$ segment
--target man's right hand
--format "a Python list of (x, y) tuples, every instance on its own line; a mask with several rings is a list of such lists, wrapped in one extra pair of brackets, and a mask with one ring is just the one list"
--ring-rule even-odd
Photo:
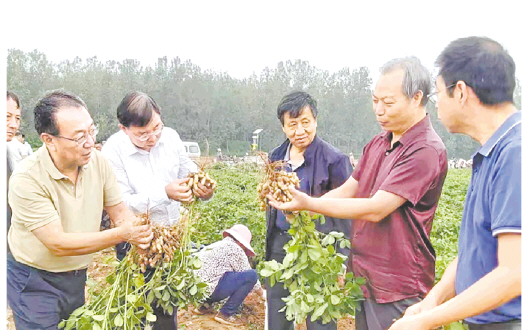
[(185, 178), (181, 179), (176, 179), (167, 185), (165, 188), (168, 198), (184, 203), (190, 203), (193, 199), (193, 195), (192, 191), (188, 185), (189, 178)]
[(311, 197), (303, 192), (297, 190), (293, 187), (290, 187), (289, 190), (294, 198), (288, 202), (280, 202), (275, 200), (271, 194), (267, 195), (269, 205), (279, 210), (294, 212), (293, 211), (309, 210), (308, 207)]
[(121, 229), (121, 234), (122, 240), (128, 242), (137, 246), (141, 249), (147, 249), (154, 235), (151, 229), (150, 225), (143, 225), (137, 226), (130, 224), (124, 224), (116, 228)]
[(436, 301), (432, 298), (432, 297), (428, 296), (426, 298), (419, 302), (415, 304), (408, 307), (405, 311), (404, 316), (410, 316), (418, 314), (428, 310), (432, 309), (438, 305)]

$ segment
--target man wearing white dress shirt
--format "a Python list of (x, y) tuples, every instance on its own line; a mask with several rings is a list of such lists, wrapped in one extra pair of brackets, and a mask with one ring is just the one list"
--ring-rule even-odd
[[(214, 194), (212, 189), (201, 186), (192, 190), (187, 185), (189, 172), (194, 172), (198, 170), (196, 164), (187, 156), (181, 139), (176, 131), (168, 127), (164, 127), (160, 114), (160, 108), (154, 100), (147, 94), (135, 91), (128, 94), (124, 97), (117, 109), (117, 115), (120, 130), (109, 138), (103, 147), (102, 152), (110, 162), (114, 170), (121, 189), (124, 202), (136, 213), (148, 213), (152, 222), (169, 226), (178, 222), (180, 214), (180, 203), (193, 201), (193, 194), (202, 199), (208, 199)], [(157, 314), (157, 319), (154, 329), (176, 329), (171, 318)], [(117, 252), (118, 258), (124, 258), (129, 246), (117, 245)]]

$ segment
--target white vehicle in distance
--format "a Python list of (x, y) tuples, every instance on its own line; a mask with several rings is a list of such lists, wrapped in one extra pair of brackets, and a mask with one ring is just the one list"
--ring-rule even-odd
[(197, 142), (191, 142), (183, 141), (184, 146), (188, 157), (193, 158), (200, 157), (201, 155), (200, 147), (199, 146)]

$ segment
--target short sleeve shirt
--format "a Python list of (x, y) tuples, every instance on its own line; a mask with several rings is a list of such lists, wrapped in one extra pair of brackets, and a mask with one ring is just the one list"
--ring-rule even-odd
[(352, 176), (358, 183), (357, 198), (370, 198), (380, 189), (402, 197), (407, 200), (404, 204), (378, 223), (361, 220), (352, 220), (352, 268), (355, 274), (367, 278), (367, 285), (362, 287), (365, 297), (373, 299), (380, 303), (388, 303), (412, 297), (422, 297), (433, 287), (434, 279), (435, 253), (429, 238), (435, 212), (447, 171), (447, 156), (445, 146), (432, 127), (428, 115), (412, 127), (391, 147), (391, 132), (383, 132), (372, 139), (365, 147), (359, 162)]
[[(498, 264), (497, 254), (498, 250), (497, 236), (502, 233), (521, 233), (521, 113), (517, 112), (508, 118), (500, 127), (473, 156), (472, 177), (466, 197), (459, 239), (458, 254), (458, 262), (456, 278), (456, 293), (459, 294), (495, 268)], [(469, 322), (479, 324), (501, 322), (517, 319), (521, 319), (521, 295), (505, 304), (489, 312), (466, 319)]]
[(97, 150), (93, 150), (89, 163), (82, 167), (75, 185), (55, 167), (47, 149), (44, 145), (27, 159), (23, 161), (11, 175), (9, 189), (9, 203), (12, 209), (12, 216), (11, 227), (8, 234), (8, 241), (11, 252), (17, 261), (36, 268), (52, 272), (62, 272), (86, 268), (92, 259), (92, 254), (76, 256), (56, 256), (31, 232), (36, 229), (55, 222), (60, 222), (65, 232), (99, 232), (102, 212), (104, 206), (112, 206), (121, 202), (121, 194), (114, 173), (105, 158)]

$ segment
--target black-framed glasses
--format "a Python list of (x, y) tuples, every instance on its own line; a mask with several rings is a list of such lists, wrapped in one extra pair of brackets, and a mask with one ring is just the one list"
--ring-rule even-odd
[(79, 146), (83, 146), (88, 140), (89, 136), (93, 138), (95, 140), (97, 135), (99, 131), (97, 127), (93, 127), (87, 131), (81, 136), (78, 138), (70, 138), (59, 135), (52, 135), (52, 136), (76, 142)]
[[(434, 104), (437, 105), (435, 104), (439, 101), (438, 100), (437, 96), (440, 91), (435, 91), (428, 95), (428, 99)], [(448, 89), (455, 86), (457, 84), (455, 83), (445, 87), (445, 89)]]

